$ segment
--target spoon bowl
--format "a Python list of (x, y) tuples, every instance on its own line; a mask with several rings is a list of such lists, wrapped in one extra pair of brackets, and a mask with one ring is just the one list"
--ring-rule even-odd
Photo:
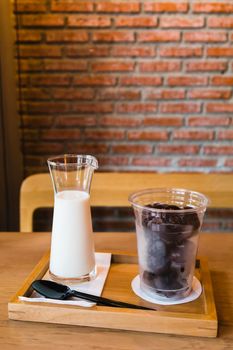
[(64, 300), (71, 296), (72, 295), (72, 291), (71, 290), (68, 286), (54, 282), (47, 280), (37, 280), (32, 283), (33, 290), (34, 289), (35, 290), (40, 294), (50, 299)]

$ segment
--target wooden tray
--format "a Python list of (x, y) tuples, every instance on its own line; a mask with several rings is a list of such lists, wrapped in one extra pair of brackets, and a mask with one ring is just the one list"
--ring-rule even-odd
[[(210, 275), (207, 261), (203, 258), (198, 259), (199, 266), (195, 271), (196, 277), (201, 281), (203, 289), (202, 295), (196, 300), (186, 304), (167, 306), (157, 306), (158, 311), (153, 311), (97, 306), (89, 308), (85, 308), (69, 305), (60, 305), (49, 303), (24, 302), (19, 300), (17, 296), (29, 296), (32, 292), (30, 285), (34, 280), (42, 278), (48, 269), (49, 263), (49, 253), (46, 253), (25, 281), (20, 289), (8, 304), (8, 315), (10, 319), (16, 320), (41, 322), (76, 325), (148, 332), (152, 332), (209, 337), (216, 337), (217, 333), (217, 318)], [(150, 306), (150, 303), (144, 301), (135, 295), (131, 288), (131, 281), (138, 273), (137, 257), (131, 255), (117, 254), (113, 254), (110, 268), (108, 276), (106, 280), (102, 296), (141, 305)]]

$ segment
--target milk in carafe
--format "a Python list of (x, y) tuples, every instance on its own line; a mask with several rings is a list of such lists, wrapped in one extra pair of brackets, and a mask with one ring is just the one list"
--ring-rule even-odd
[(95, 268), (95, 264), (92, 225), (90, 210), (90, 198), (89, 194), (83, 191), (69, 190), (58, 192), (55, 196), (51, 249), (50, 266), (50, 272), (57, 277), (61, 276), (64, 278), (77, 278), (75, 277), (86, 275)]

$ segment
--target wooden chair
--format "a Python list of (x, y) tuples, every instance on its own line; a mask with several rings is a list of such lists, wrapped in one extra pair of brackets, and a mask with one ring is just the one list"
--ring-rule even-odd
[[(128, 199), (129, 194), (133, 192), (141, 189), (159, 187), (172, 187), (189, 189), (201, 192), (207, 196), (210, 200), (209, 206), (213, 208), (231, 208), (233, 204), (233, 174), (221, 174), (171, 173), (167, 174), (147, 173), (118, 173), (114, 172), (110, 173), (100, 172), (96, 172), (93, 177), (91, 195), (91, 205), (95, 207), (126, 207), (130, 206)], [(53, 207), (53, 203), (54, 197), (51, 180), (49, 174), (37, 174), (28, 177), (23, 181), (20, 192), (20, 232), (31, 232), (33, 229), (33, 215), (35, 210), (39, 208), (46, 208)]]

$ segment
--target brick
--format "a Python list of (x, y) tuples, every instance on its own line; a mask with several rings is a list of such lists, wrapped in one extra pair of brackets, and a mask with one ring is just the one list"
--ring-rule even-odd
[(130, 46), (132, 47), (126, 46), (115, 46), (113, 47), (112, 48), (111, 54), (112, 56), (123, 57), (154, 57), (156, 53), (155, 49), (154, 47), (146, 46), (148, 47), (142, 46)]
[(43, 159), (43, 155), (37, 156), (39, 155), (32, 156), (34, 155), (27, 155), (26, 157), (25, 155), (24, 162), (25, 166), (29, 165), (30, 164), (35, 169), (40, 169), (43, 165), (41, 164), (46, 163), (46, 159), (42, 160)]
[(149, 91), (145, 91), (145, 99), (148, 100), (158, 100), (165, 99), (165, 100), (169, 99), (173, 99), (175, 100), (180, 99), (184, 99), (185, 97), (185, 90), (181, 89), (183, 90), (174, 89), (176, 90), (171, 89), (169, 90), (161, 90), (157, 88)]
[(92, 126), (96, 125), (96, 118), (92, 116), (79, 116), (77, 115), (73, 116), (67, 115), (69, 116), (56, 116), (55, 125), (60, 127), (65, 126), (63, 127), (82, 126)]
[[(99, 165), (100, 163), (101, 167), (112, 166), (121, 166), (128, 165), (129, 160), (128, 157), (118, 156), (110, 156), (108, 157), (98, 157)], [(116, 227), (115, 225), (114, 227)]]
[(123, 130), (99, 129), (92, 129), (94, 130), (89, 129), (87, 130), (85, 130), (84, 135), (86, 139), (101, 140), (120, 140), (124, 138), (124, 132)]
[(100, 125), (107, 126), (123, 127), (122, 126), (128, 127), (137, 126), (141, 124), (141, 120), (140, 119), (135, 117), (121, 116), (102, 116), (104, 117), (100, 117), (98, 121)]
[(64, 25), (64, 16), (62, 15), (47, 14), (39, 15), (41, 14), (37, 14), (35, 15), (22, 15), (20, 19), (20, 23), (24, 26), (31, 27), (31, 26), (36, 27), (60, 27)]
[(23, 111), (27, 113), (44, 114), (64, 113), (69, 111), (70, 109), (69, 104), (62, 102), (45, 102), (39, 101), (41, 102), (29, 102), (25, 104), (22, 104)]
[(28, 115), (24, 115), (23, 118), (23, 123), (24, 127), (33, 128), (47, 127), (51, 127), (53, 122), (53, 116), (38, 116), (32, 115), (34, 116)]
[(126, 3), (119, 1), (109, 2), (102, 2), (102, 1), (96, 4), (96, 10), (97, 12), (110, 13), (138, 13), (140, 10), (140, 4), (137, 2), (126, 2)]
[(101, 76), (97, 75), (99, 76), (80, 76), (74, 77), (74, 79), (73, 81), (75, 85), (98, 86), (111, 86), (116, 84), (116, 78), (111, 76)]
[(122, 72), (133, 71), (134, 69), (134, 63), (132, 62), (108, 61), (97, 61), (99, 62), (92, 63), (91, 67), (92, 71), (97, 72)]
[(233, 158), (231, 159), (226, 159), (224, 163), (224, 166), (231, 167), (233, 167)]
[(222, 140), (233, 140), (233, 130), (219, 130), (217, 133), (217, 139)]
[(63, 89), (59, 88), (53, 88), (55, 89), (50, 89), (50, 92), (52, 96), (55, 100), (93, 100), (95, 95), (95, 93), (93, 89), (85, 89), (83, 88), (78, 90), (77, 88), (67, 88)]
[(196, 159), (184, 158), (185, 159), (181, 159), (178, 161), (178, 165), (182, 167), (212, 167), (217, 165), (217, 159), (209, 159), (201, 158)]
[(208, 209), (208, 213), (207, 214), (209, 218), (213, 218), (220, 217), (220, 214), (222, 217), (226, 217), (231, 218), (232, 216), (232, 209), (224, 208), (225, 209), (215, 208), (210, 208), (212, 209)]
[(115, 153), (119, 153), (124, 154), (129, 153), (133, 154), (134, 153), (138, 154), (141, 153), (148, 154), (152, 153), (152, 150), (154, 148), (150, 145), (129, 144), (120, 144), (116, 145), (113, 145), (112, 147), (112, 151)]
[(157, 151), (162, 154), (169, 154), (167, 155), (176, 154), (198, 154), (200, 149), (201, 148), (197, 145), (183, 144), (161, 144), (157, 146)]
[(233, 12), (233, 4), (231, 4), (228, 2), (230, 1), (221, 3), (220, 1), (215, 1), (217, 2), (210, 3), (206, 3), (200, 2), (194, 3), (192, 8), (193, 12), (200, 13), (229, 13)]
[(42, 60), (34, 59), (20, 59), (20, 71), (23, 72), (34, 71), (32, 72), (38, 71), (42, 71), (43, 69), (43, 64)]
[[(184, 1), (186, 10), (179, 11), (174, 7), (184, 5), (179, 1), (171, 1), (173, 10), (167, 5), (169, 1), (164, 0), (140, 2), (135, 0), (142, 11), (140, 16), (129, 13), (113, 15), (92, 12), (101, 2), (72, 0), (46, 1), (40, 0), (47, 10), (45, 16), (56, 14), (51, 12), (51, 5), (75, 6), (81, 3), (85, 8), (52, 10), (65, 19), (64, 27), (27, 27), (20, 26), (20, 43), (18, 51), (23, 54), (20, 59), (21, 95), (23, 109), (22, 122), (24, 126), (25, 142), (29, 145), (24, 155), (26, 160), (25, 172), (32, 172), (40, 168), (48, 156), (50, 143), (53, 154), (69, 152), (73, 153), (86, 148), (87, 153), (97, 153), (106, 169), (111, 170), (118, 167), (128, 170), (153, 167), (156, 172), (162, 165), (156, 165), (152, 159), (156, 159), (157, 164), (166, 160), (170, 170), (174, 170), (176, 166), (191, 167), (205, 166), (207, 171), (228, 171), (232, 164), (224, 165), (225, 158), (219, 163), (223, 167), (190, 164), (179, 165), (179, 160), (215, 159), (214, 154), (209, 156), (204, 152), (206, 146), (215, 146), (214, 140), (219, 151), (219, 146), (229, 146), (232, 139), (231, 123), (232, 103), (232, 75), (229, 70), (233, 69), (230, 59), (233, 55), (231, 45), (225, 44), (226, 36), (233, 42), (233, 34), (226, 29), (231, 29), (232, 16), (214, 15), (206, 16), (206, 22), (211, 23), (211, 19), (217, 19), (222, 21), (216, 30), (204, 28), (200, 31), (194, 30), (186, 30), (180, 34), (178, 28), (173, 30), (181, 35), (182, 43), (177, 41), (169, 44), (158, 41), (158, 45), (147, 45), (137, 42), (144, 34), (155, 38), (152, 28), (158, 27), (158, 17), (157, 13), (161, 12), (160, 19), (169, 17), (169, 11), (178, 13), (170, 18), (183, 18), (178, 12), (186, 11), (197, 3)], [(126, 32), (133, 35), (133, 46), (119, 41), (94, 42), (92, 35), (104, 32), (104, 28), (90, 31), (98, 17), (112, 24), (112, 31), (118, 33)], [(173, 141), (173, 131), (184, 130), (212, 132), (213, 139), (177, 139), (177, 149)], [(180, 87), (176, 85), (167, 86), (167, 77), (176, 78), (177, 76), (190, 77), (196, 82), (200, 79), (208, 78), (208, 86), (185, 85)], [(116, 111), (122, 104), (127, 105), (148, 105), (152, 102), (158, 103), (160, 112), (144, 112), (142, 107), (137, 107), (135, 112), (120, 112)], [(42, 132), (55, 129), (59, 133), (53, 139), (42, 139)], [(149, 137), (148, 132), (165, 133), (165, 138), (154, 144), (154, 139)], [(129, 139), (128, 132), (144, 132), (145, 141), (141, 138)], [(55, 86), (51, 76), (66, 76), (69, 82), (62, 85), (62, 78)], [(65, 131), (79, 130), (81, 136), (66, 135), (63, 139), (58, 135)], [(37, 153), (30, 149), (30, 144), (35, 144), (36, 139), (39, 146), (45, 144), (44, 149)], [(101, 136), (110, 130), (122, 132), (119, 139), (111, 136)], [(98, 131), (104, 132), (86, 141), (86, 130), (94, 134)], [(127, 72), (128, 67), (134, 67), (136, 73), (118, 74), (118, 72)], [(31, 12), (25, 10), (21, 17), (35, 15), (33, 8)], [(76, 30), (68, 29), (68, 22), (73, 23), (78, 26)], [(211, 104), (215, 104), (214, 113), (206, 112)], [(185, 108), (197, 101), (194, 111)], [(158, 28), (162, 35), (170, 34), (170, 29), (162, 31)], [(86, 25), (90, 21), (87, 30), (81, 30), (82, 25)], [(130, 65), (122, 71), (121, 63)], [(96, 115), (96, 105), (105, 106), (100, 108)], [(34, 85), (37, 77), (42, 84)], [(188, 13), (187, 18), (199, 18)], [(56, 149), (51, 146), (59, 143), (60, 148)], [(215, 101), (228, 107), (216, 106)], [(71, 74), (80, 70), (83, 74)], [(105, 65), (114, 62), (114, 67)], [(110, 6), (112, 2), (102, 0)], [(45, 76), (50, 79), (43, 83)], [(128, 6), (127, 2), (117, 2)], [(106, 112), (106, 102), (110, 109)], [(219, 155), (227, 157), (227, 152)], [(146, 9), (153, 4), (152, 10)], [(184, 64), (179, 58), (185, 58)], [(227, 112), (218, 109), (227, 108)], [(202, 43), (209, 43), (206, 48)], [(100, 73), (106, 69), (106, 74)], [(206, 155), (201, 158), (200, 153)]]
[(208, 81), (208, 78), (204, 76), (178, 76), (172, 77), (174, 76), (169, 76), (167, 79), (167, 85), (174, 86), (197, 86), (206, 85)]
[(70, 84), (70, 78), (68, 75), (54, 74), (51, 75), (47, 74), (43, 74), (39, 75), (35, 75), (31, 76), (31, 82), (33, 86), (66, 86)]
[(160, 12), (158, 13), (165, 12), (187, 12), (188, 10), (188, 3), (186, 2), (176, 2), (172, 1), (164, 2), (159, 2), (156, 1), (152, 2), (145, 2), (144, 5), (144, 11), (147, 12)]
[(76, 129), (66, 129), (60, 128), (62, 129), (58, 129), (52, 128), (54, 129), (42, 130), (41, 132), (41, 136), (42, 140), (67, 140), (80, 138), (81, 134), (80, 130)]
[(183, 34), (184, 40), (184, 41), (189, 42), (223, 42), (227, 41), (227, 33), (225, 32), (209, 31), (207, 32), (202, 31), (198, 32), (186, 32)]
[(216, 222), (209, 222), (205, 221), (202, 226), (202, 230), (205, 231), (210, 232), (214, 232), (214, 231), (216, 232), (221, 231), (222, 228), (221, 225), (220, 225)]
[(77, 104), (72, 106), (72, 111), (79, 113), (111, 113), (113, 110), (113, 104), (111, 103), (88, 103), (84, 104), (84, 103), (82, 104)]
[(186, 65), (186, 71), (190, 72), (201, 71), (219, 71), (223, 72), (227, 70), (227, 62), (223, 61), (191, 61), (193, 62), (188, 62)]
[(86, 61), (68, 60), (63, 59), (61, 60), (48, 60), (44, 61), (44, 67), (45, 71), (86, 71), (87, 69), (87, 63)]
[(85, 46), (87, 47), (81, 46), (66, 46), (66, 55), (69, 57), (109, 57), (110, 55), (110, 48), (105, 46), (99, 46), (95, 45), (97, 46)]
[[(31, 88), (21, 88), (20, 92), (21, 92), (22, 95), (21, 96), (23, 100), (50, 100), (50, 98), (51, 98), (48, 90), (47, 89), (35, 88), (29, 87)], [(25, 127), (25, 124), (24, 125)]]
[(157, 104), (155, 103), (121, 103), (121, 104), (117, 106), (117, 112), (122, 113), (152, 113), (157, 111)]
[(172, 61), (149, 61), (150, 62), (146, 61), (148, 62), (139, 63), (139, 70), (142, 72), (163, 72), (172, 71), (172, 72), (176, 71), (180, 71), (181, 67), (181, 63), (180, 62)]
[(17, 32), (17, 36), (16, 38), (17, 42), (40, 42), (42, 37), (40, 32), (39, 31), (25, 30), (18, 30)]
[(143, 121), (143, 125), (148, 126), (181, 126), (183, 123), (183, 119), (182, 117), (178, 117), (170, 116), (172, 117), (166, 116), (156, 116), (154, 117), (145, 117)]
[(215, 77), (211, 77), (211, 85), (224, 86), (222, 85), (231, 86), (233, 85), (233, 76), (213, 76)]
[(38, 140), (39, 134), (39, 130), (37, 129), (25, 129), (24, 134), (24, 141), (34, 141), (34, 143), (37, 138)]
[(210, 28), (226, 28), (230, 29), (233, 28), (233, 18), (231, 17), (224, 17), (220, 16), (222, 17), (209, 17), (207, 23)]
[(232, 221), (228, 221), (230, 222), (226, 222), (224, 226), (225, 229), (229, 231), (227, 232), (231, 232), (232, 231), (233, 225)]
[(161, 103), (160, 106), (160, 111), (163, 113), (196, 113), (200, 112), (200, 104), (194, 103)]
[(220, 113), (232, 113), (233, 111), (233, 103), (229, 104), (223, 103), (210, 103), (206, 104), (206, 110), (207, 112)]
[(153, 166), (151, 167), (155, 166), (159, 167), (168, 166), (170, 165), (171, 161), (170, 159), (160, 158), (159, 158), (156, 156), (155, 158), (137, 157), (132, 159), (132, 164), (136, 166), (144, 166), (148, 167)]
[(47, 142), (43, 144), (41, 142), (40, 144), (31, 142), (28, 142), (24, 144), (23, 150), (28, 154), (36, 154), (34, 155), (42, 154), (46, 154), (51, 153), (49, 154), (61, 153), (63, 150), (63, 146), (61, 143), (51, 142)]
[(19, 48), (19, 56), (22, 57), (61, 57), (61, 47), (56, 46), (50, 47), (52, 46), (42, 45), (33, 46), (29, 45), (25, 46), (21, 45)]
[(94, 32), (92, 36), (94, 42), (132, 42), (135, 40), (134, 37), (134, 33), (132, 32), (126, 31), (122, 32), (114, 31), (109, 31), (103, 32), (97, 31), (99, 32)]
[(42, 12), (46, 12), (47, 8), (46, 7), (46, 1), (44, 0), (18, 0), (14, 5), (14, 11), (17, 13), (25, 13), (29, 12), (31, 13), (35, 12), (37, 13)]
[(209, 47), (211, 48), (207, 48), (207, 56), (214, 57), (233, 57), (233, 48), (231, 47)]
[(173, 138), (181, 140), (181, 139), (186, 140), (212, 140), (213, 138), (213, 131), (211, 130), (201, 130), (197, 129), (193, 130), (185, 130), (179, 129), (181, 130), (174, 130), (173, 133)]
[(144, 131), (138, 130), (134, 130), (132, 131), (128, 131), (128, 139), (131, 140), (146, 140), (159, 141), (163, 141), (168, 139), (168, 133), (169, 132), (160, 130), (156, 131), (148, 131), (142, 130)]
[[(124, 211), (122, 215), (122, 208), (121, 208), (117, 210), (117, 215), (115, 211), (114, 217), (108, 218), (107, 217), (109, 210), (108, 210), (106, 214), (106, 208), (101, 209), (101, 215), (99, 209), (96, 214), (96, 209), (94, 212), (94, 221), (93, 228), (94, 232), (108, 231), (109, 232), (114, 231), (114, 230), (118, 232), (127, 231), (133, 231), (134, 229), (134, 224), (132, 220), (131, 213), (126, 216)], [(124, 219), (119, 221), (119, 217), (124, 218)], [(106, 168), (109, 164), (108, 163), (105, 167), (106, 170)], [(120, 157), (124, 159), (125, 161), (125, 157)], [(103, 221), (102, 217), (106, 219)], [(106, 160), (107, 159), (102, 160), (105, 162)], [(115, 165), (117, 164), (113, 164), (111, 165)], [(114, 160), (115, 162), (115, 157)]]
[(204, 26), (204, 18), (202, 17), (194, 17), (192, 18), (187, 16), (183, 17), (168, 16), (166, 17), (161, 17), (160, 20), (160, 24), (161, 28), (200, 28)]
[(141, 95), (140, 91), (130, 90), (116, 88), (114, 89), (102, 89), (98, 91), (98, 98), (101, 100), (139, 100), (141, 96)]
[(88, 40), (88, 33), (85, 31), (79, 31), (65, 30), (61, 31), (57, 30), (59, 31), (50, 31), (46, 33), (46, 41), (49, 42), (87, 42)]
[(144, 32), (138, 33), (138, 42), (167, 42), (180, 41), (180, 32), (178, 31), (161, 31), (155, 30), (157, 31), (149, 32)]
[(129, 76), (125, 77), (121, 77), (120, 80), (120, 85), (127, 86), (157, 86), (162, 84), (162, 79), (161, 77), (153, 76)]
[(200, 47), (161, 47), (160, 50), (160, 56), (163, 57), (198, 57), (202, 56), (202, 48)]
[(123, 16), (125, 17), (120, 16), (115, 18), (115, 26), (118, 27), (141, 27), (157, 27), (158, 23), (158, 19), (154, 17), (139, 17)]
[(104, 154), (108, 152), (108, 148), (109, 148), (106, 144), (90, 143), (92, 144), (85, 143), (87, 142), (83, 143), (71, 142), (73, 143), (67, 143), (66, 149), (67, 147), (67, 152), (73, 153), (77, 153), (79, 152), (85, 154)]
[(68, 20), (68, 26), (71, 27), (90, 27), (90, 28), (94, 27), (101, 28), (106, 27), (110, 27), (111, 25), (111, 18), (109, 17), (99, 16), (89, 15), (81, 16), (73, 15), (69, 15)]
[(230, 121), (230, 118), (228, 117), (223, 116), (219, 117), (211, 116), (192, 116), (194, 117), (189, 117), (187, 121), (188, 125), (193, 126), (225, 126), (229, 125)]
[(233, 72), (233, 64), (232, 62), (231, 69)]
[(52, 0), (51, 5), (51, 10), (55, 12), (92, 12), (94, 8), (94, 3), (89, 1), (87, 2), (83, 2), (75, 0), (62, 0), (64, 1), (56, 0)]
[(233, 146), (227, 145), (217, 145), (211, 144), (213, 145), (208, 145), (204, 146), (203, 151), (204, 149), (204, 154), (219, 155), (233, 155)]
[(221, 89), (216, 90), (210, 89), (208, 87), (208, 90), (200, 89), (193, 89), (188, 91), (188, 98), (195, 99), (229, 99), (231, 96), (231, 91), (229, 90), (219, 90)]
[(20, 77), (16, 75), (16, 79), (18, 83), (18, 85), (21, 87), (30, 85), (29, 84), (29, 75), (21, 74)]

